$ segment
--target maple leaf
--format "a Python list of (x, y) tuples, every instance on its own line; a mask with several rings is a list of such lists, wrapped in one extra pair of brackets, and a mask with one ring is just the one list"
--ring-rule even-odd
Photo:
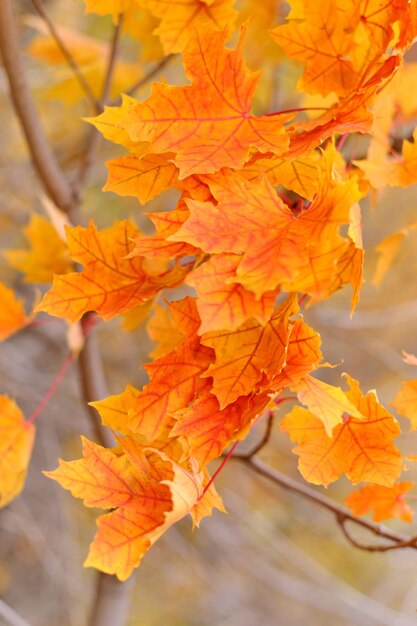
[(295, 256), (302, 256), (289, 232), (290, 227), (295, 220), (293, 213), (282, 201), (266, 178), (253, 183), (235, 174), (210, 179), (209, 186), (219, 204), (191, 200), (185, 201), (190, 211), (190, 216), (177, 232), (168, 238), (174, 241), (182, 241), (201, 248), (208, 253), (227, 253), (244, 254), (236, 271), (236, 280), (260, 297), (266, 292), (275, 290), (281, 282), (290, 278)]
[(343, 502), (353, 511), (354, 515), (360, 516), (372, 511), (374, 521), (378, 522), (393, 518), (398, 518), (406, 522), (411, 523), (414, 514), (412, 510), (405, 500), (404, 495), (414, 487), (414, 482), (401, 482), (389, 487), (378, 485), (364, 485), (358, 490), (351, 493)]
[(27, 283), (47, 283), (51, 281), (54, 273), (59, 274), (63, 274), (69, 272), (72, 268), (68, 253), (66, 244), (62, 240), (51, 222), (47, 219), (37, 214), (33, 214), (28, 225), (23, 231), (29, 244), (29, 249), (20, 249), (8, 250), (4, 254), (10, 265), (24, 274), (24, 281)]
[(267, 394), (251, 395), (239, 398), (222, 410), (217, 399), (211, 392), (203, 392), (191, 406), (176, 412), (174, 416), (177, 421), (171, 432), (174, 436), (184, 436), (189, 444), (192, 455), (202, 466), (221, 455), (224, 449), (235, 440), (243, 438), (256, 418), (270, 402), (270, 398)]
[(208, 486), (209, 482), (211, 479), (206, 469), (204, 470), (203, 488), (204, 490), (203, 495), (190, 510), (190, 514), (194, 525), (198, 527), (202, 519), (207, 516), (211, 515), (214, 507), (224, 513), (227, 513), (221, 498), (217, 492), (213, 482)]
[(417, 129), (413, 134), (413, 141), (403, 140), (402, 156), (395, 156), (383, 162), (379, 162), (375, 163), (366, 159), (354, 161), (354, 164), (358, 166), (365, 174), (372, 186), (377, 189), (387, 186), (396, 186), (405, 187), (417, 182), (417, 143)]
[(170, 237), (176, 233), (189, 216), (189, 210), (185, 207), (179, 206), (172, 211), (150, 214), (149, 216), (156, 228), (155, 234), (151, 236), (143, 236), (135, 238), (135, 247), (129, 255), (133, 257), (138, 255), (150, 258), (170, 258), (178, 256), (191, 256), (199, 252), (198, 248), (187, 243), (170, 241)]
[(239, 257), (235, 255), (216, 255), (193, 271), (187, 276), (187, 283), (195, 287), (197, 295), (197, 308), (201, 319), (200, 334), (220, 329), (233, 330), (250, 318), (254, 318), (262, 324), (266, 322), (270, 317), (274, 308), (277, 292), (264, 293), (258, 301), (254, 294), (241, 285), (230, 281), (236, 278), (236, 270), (239, 264)]
[(320, 349), (321, 343), (321, 336), (315, 331), (300, 318), (297, 318), (290, 332), (286, 354), (285, 364), (281, 371), (272, 378), (271, 386), (276, 392), (280, 391), (286, 386), (296, 387), (304, 377), (317, 368), (322, 358), (322, 354)]
[(26, 421), (22, 412), (16, 403), (6, 395), (1, 395), (0, 400), (0, 508), (5, 506), (20, 493), (23, 488), (32, 451), (35, 434), (35, 428), (33, 424)]
[(411, 429), (417, 429), (417, 379), (416, 379), (403, 382), (401, 390), (399, 391), (391, 405), (395, 407), (398, 412), (409, 419), (411, 423)]
[(276, 309), (269, 320), (263, 325), (253, 320), (247, 321), (234, 331), (216, 331), (205, 334), (202, 339), (202, 343), (214, 350), (216, 357), (215, 361), (208, 369), (204, 376), (213, 377), (213, 384), (212, 393), (217, 397), (221, 409), (233, 402), (240, 396), (245, 396), (251, 393), (253, 389), (257, 387), (265, 374), (271, 379), (279, 373), (285, 364), (288, 340), (293, 323), (289, 319), (299, 311), (295, 295), (290, 295), (287, 300)]
[(0, 299), (1, 303), (0, 312), (0, 340), (4, 340), (14, 333), (25, 327), (30, 320), (26, 315), (24, 309), (23, 301), (17, 298), (13, 290), (0, 283)]
[(169, 54), (182, 51), (186, 45), (195, 28), (204, 26), (222, 30), (232, 25), (237, 14), (236, 10), (232, 8), (235, 0), (172, 0), (168, 3), (164, 0), (136, 0), (139, 4), (146, 8), (155, 16), (162, 19), (154, 34), (159, 35), (165, 54)]
[(200, 324), (200, 320), (192, 297), (169, 304), (173, 320), (173, 326), (177, 332), (178, 341), (173, 349), (145, 366), (151, 380), (140, 392), (129, 386), (120, 394), (99, 401), (92, 404), (100, 413), (105, 424), (116, 431), (131, 435), (136, 434), (142, 436), (148, 445), (155, 445), (155, 441), (161, 437), (161, 433), (169, 431), (173, 414), (194, 400), (201, 391), (210, 387), (210, 383), (202, 376), (214, 358), (212, 349), (200, 344), (200, 340), (196, 333)]
[(122, 102), (120, 106), (105, 106), (102, 113), (95, 117), (85, 117), (84, 121), (88, 122), (94, 126), (102, 135), (106, 139), (115, 143), (134, 150), (136, 154), (140, 154), (143, 146), (142, 142), (135, 142), (131, 140), (127, 131), (119, 126), (119, 124), (130, 110), (137, 104), (137, 100), (123, 93), (121, 97)]
[(341, 134), (358, 132), (367, 133), (371, 130), (373, 123), (373, 116), (370, 109), (378, 93), (378, 89), (382, 88), (388, 79), (392, 77), (402, 61), (399, 55), (388, 57), (361, 85), (346, 98), (330, 107), (326, 112), (306, 122), (296, 122), (287, 128), (290, 139), (290, 150), (281, 156), (292, 158), (308, 154), (314, 149), (335, 133)]
[[(312, 273), (310, 264), (313, 248), (321, 254), (323, 245), (335, 247), (334, 241), (344, 246), (345, 240), (337, 236), (338, 228), (351, 220), (351, 208), (360, 196), (357, 182), (354, 178), (339, 183), (326, 177), (320, 184), (320, 188), (313, 203), (296, 218), (287, 205), (282, 201), (266, 178), (251, 182), (233, 173), (224, 176), (205, 177), (217, 204), (192, 200), (185, 201), (191, 213), (185, 223), (168, 239), (197, 246), (209, 253), (234, 253), (243, 255), (236, 270), (236, 278), (229, 278), (227, 282), (237, 282), (256, 294), (258, 298), (284, 284), (289, 291), (317, 292), (323, 288), (314, 280), (321, 272)], [(327, 283), (333, 279), (335, 261), (326, 259), (328, 272)], [(312, 286), (299, 286), (298, 279), (304, 268), (304, 276)], [(345, 251), (336, 246), (337, 251), (342, 255)], [(332, 288), (334, 292), (345, 279)], [(326, 289), (325, 296), (332, 292)]]
[(297, 396), (300, 402), (306, 406), (309, 410), (312, 413), (322, 421), (327, 435), (331, 438), (333, 429), (339, 424), (343, 423), (343, 418), (344, 414), (348, 414), (352, 417), (360, 419), (363, 417), (360, 412), (347, 397), (340, 387), (335, 387), (310, 376), (306, 376), (291, 389), (297, 392)]
[(226, 33), (213, 31), (207, 25), (200, 29), (195, 30), (188, 43), (183, 56), (186, 73), (192, 82), (192, 86), (174, 87), (163, 84), (154, 84), (150, 98), (130, 110), (119, 125), (127, 130), (132, 141), (149, 142), (147, 151), (157, 154), (172, 152), (176, 155), (173, 161), (180, 171), (180, 180), (194, 173), (209, 173), (217, 171), (223, 166), (239, 169), (248, 158), (250, 148), (255, 147), (261, 152), (282, 153), (288, 145), (288, 139), (282, 125), (289, 116), (254, 116), (249, 114), (259, 74), (251, 72), (246, 68), (242, 56), (244, 29), (242, 31), (237, 50), (225, 49)]
[(400, 230), (390, 234), (379, 242), (375, 248), (379, 255), (377, 263), (372, 280), (373, 284), (379, 286), (384, 276), (392, 264), (398, 253), (401, 245), (403, 241), (411, 231), (417, 229), (417, 222), (413, 222)]
[(385, 62), (386, 58), (385, 52), (393, 36), (392, 23), (400, 17), (409, 4), (406, 0), (396, 3), (388, 2), (384, 4), (376, 0), (369, 0), (347, 3), (342, 0), (325, 0), (319, 4), (309, 0), (294, 2), (295, 10), (289, 14), (287, 23), (271, 31), (271, 35), (290, 57), (306, 62), (304, 72), (298, 84), (299, 90), (326, 95), (333, 92), (342, 97), (349, 97), (354, 90), (360, 88), (373, 70)]
[(131, 154), (106, 162), (106, 164), (109, 169), (109, 177), (102, 191), (112, 191), (121, 196), (132, 196), (137, 197), (142, 204), (144, 204), (166, 190), (174, 186), (177, 181), (178, 170), (174, 164), (169, 161), (169, 155), (157, 155), (149, 154), (143, 157), (139, 157), (133, 154)]
[(303, 8), (302, 20), (300, 14), (290, 14), (288, 23), (278, 27), (271, 31), (271, 35), (284, 50), (288, 56), (306, 62), (304, 74), (299, 84), (299, 91), (304, 90), (325, 95), (332, 91), (341, 96), (349, 95), (357, 81), (357, 75), (349, 56), (353, 41), (352, 22), (352, 16), (348, 14), (347, 6), (339, 2), (335, 4), (335, 0), (324, 0), (318, 4), (305, 0), (301, 4)]
[(143, 304), (140, 304), (122, 314), (122, 319), (121, 326), (126, 332), (131, 332), (145, 322), (148, 318), (153, 309), (154, 303), (154, 299), (150, 299)]
[(360, 290), (362, 283), (364, 251), (357, 248), (351, 240), (346, 241), (339, 236), (332, 240), (324, 242), (317, 246), (311, 246), (308, 251), (308, 263), (300, 267), (296, 277), (290, 282), (283, 284), (283, 288), (289, 291), (295, 291), (309, 294), (311, 298), (310, 302), (316, 302), (324, 299), (337, 290), (345, 283), (351, 283), (353, 289), (352, 302), (352, 312), (359, 301)]
[(250, 181), (258, 178), (261, 173), (267, 176), (270, 183), (275, 186), (280, 185), (295, 192), (302, 197), (312, 200), (318, 192), (320, 181), (324, 176), (330, 177), (332, 169), (339, 169), (344, 171), (345, 167), (344, 159), (331, 142), (322, 150), (316, 149), (309, 153), (295, 158), (288, 156), (284, 158), (271, 155), (267, 157), (262, 157), (255, 155), (252, 161), (247, 163), (242, 171), (243, 175), (248, 176)]
[(172, 309), (163, 308), (163, 306), (157, 305), (154, 310), (154, 314), (149, 321), (147, 325), (147, 331), (150, 337), (157, 345), (150, 354), (152, 358), (156, 359), (171, 351), (180, 343), (184, 340), (184, 336), (177, 329), (172, 313)]
[(176, 347), (174, 350), (145, 366), (151, 380), (137, 397), (129, 418), (131, 431), (142, 434), (150, 440), (157, 437), (158, 432), (165, 426), (167, 421), (175, 412), (188, 404), (205, 388), (211, 387), (209, 381), (202, 377), (213, 360), (213, 353), (210, 348), (200, 344), (199, 338), (194, 337)]
[(129, 8), (132, 3), (137, 1), (135, 0), (85, 0), (86, 9), (86, 13), (95, 13), (99, 15), (112, 15), (115, 20), (117, 20), (118, 16), (123, 12)]
[(305, 409), (296, 406), (282, 421), (281, 428), (288, 433), (292, 441), (296, 441), (300, 444), (292, 451), (300, 457), (298, 467), (304, 479), (315, 484), (327, 485), (336, 480), (344, 473), (353, 484), (366, 481), (389, 487), (393, 485), (403, 469), (401, 452), (393, 445), (393, 439), (400, 434), (400, 428), (394, 417), (378, 402), (374, 392), (369, 392), (365, 397), (361, 393), (357, 381), (347, 377), (350, 389), (346, 394), (347, 399), (355, 405), (361, 414), (361, 419), (350, 416), (345, 417), (343, 424), (336, 425), (330, 438), (326, 433), (323, 423), (317, 416)]
[(60, 461), (59, 468), (45, 474), (58, 482), (76, 497), (83, 499), (86, 506), (115, 510), (98, 518), (98, 531), (91, 545), (85, 566), (92, 566), (110, 574), (116, 574), (121, 581), (128, 578), (147, 550), (165, 531), (170, 525), (188, 513), (202, 492), (202, 477), (186, 470), (157, 450), (138, 448), (127, 448), (123, 454), (123, 440), (121, 440), (122, 454), (114, 449), (106, 449), (83, 438), (83, 459), (69, 462)]
[(130, 221), (115, 222), (110, 228), (98, 231), (92, 221), (87, 228), (81, 227), (67, 228), (68, 247), (71, 258), (84, 266), (84, 271), (55, 277), (52, 287), (44, 297), (37, 310), (41, 310), (74, 322), (81, 318), (87, 311), (96, 311), (98, 315), (107, 320), (147, 301), (163, 288), (175, 286), (180, 283), (186, 273), (185, 269), (178, 266), (171, 270), (164, 264), (154, 264), (141, 257), (125, 258), (130, 250), (130, 239), (138, 235), (138, 229)]

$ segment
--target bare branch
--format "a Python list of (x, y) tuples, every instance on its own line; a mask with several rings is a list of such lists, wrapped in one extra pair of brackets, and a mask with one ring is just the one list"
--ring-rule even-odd
[(99, 575), (95, 600), (92, 609), (90, 621), (88, 622), (89, 626), (122, 626), (127, 620), (130, 602), (130, 596), (133, 586), (135, 577), (131, 576), (128, 580), (121, 582), (114, 576), (101, 573)]
[(44, 187), (51, 198), (58, 207), (68, 213), (70, 212), (75, 203), (75, 195), (58, 162), (49, 145), (31, 94), (27, 81), (22, 61), (16, 24), (11, 0), (3, 0), (0, 4), (0, 48), (6, 72), (9, 82), (11, 97), (28, 145), (34, 166)]
[(80, 380), (83, 398), (88, 407), (89, 413), (94, 429), (97, 440), (105, 447), (112, 447), (115, 443), (114, 439), (109, 430), (103, 427), (97, 412), (89, 403), (103, 398), (108, 395), (107, 383), (106, 383), (102, 360), (96, 337), (91, 332), (91, 314), (86, 314), (82, 321), (84, 338), (85, 342), (78, 359)]
[(109, 56), (100, 99), (100, 110), (102, 110), (103, 106), (108, 100), (113, 79), (116, 61), (119, 48), (123, 18), (123, 14), (120, 14), (117, 25), (114, 30)]
[[(114, 30), (113, 38), (110, 50), (106, 72), (104, 77), (102, 91), (99, 103), (99, 111), (101, 111), (106, 103), (110, 93), (119, 46), (123, 19), (122, 13)], [(101, 136), (95, 128), (92, 128), (88, 139), (87, 148), (85, 152), (79, 169), (77, 185), (78, 193), (85, 184), (89, 173), (94, 162), (101, 142)]]
[(79, 83), (81, 87), (96, 113), (99, 113), (101, 109), (100, 103), (96, 98), (92, 90), (81, 69), (63, 40), (60, 34), (48, 14), (42, 1), (43, 0), (32, 0), (32, 3), (35, 9), (44, 21), (49, 31), (73, 72), (75, 77)]
[[(352, 544), (363, 549), (374, 551), (384, 551), (408, 547), (417, 549), (417, 538), (394, 532), (384, 526), (365, 519), (356, 517), (346, 508), (307, 486), (296, 481), (282, 474), (265, 464), (262, 460), (255, 456), (247, 458), (233, 454), (232, 458), (244, 463), (254, 471), (283, 488), (305, 498), (326, 509), (333, 513), (338, 523), (341, 527), (345, 535)], [(358, 526), (363, 528), (375, 535), (393, 542), (385, 546), (367, 546), (358, 542), (348, 535), (345, 526), (346, 522), (351, 522)]]
[(409, 547), (416, 548), (417, 546), (417, 536), (413, 536), (402, 541), (398, 541), (397, 543), (385, 545), (383, 544), (366, 544), (355, 539), (347, 527), (347, 523), (353, 520), (348, 520), (345, 516), (341, 516), (337, 520), (340, 527), (347, 540), (355, 547), (370, 552), (382, 552)]
[(153, 68), (126, 91), (127, 95), (132, 95), (139, 89), (146, 84), (153, 78), (158, 75), (161, 70), (173, 60), (177, 56), (174, 54), (170, 54), (165, 57)]
[(261, 449), (267, 445), (271, 437), (274, 418), (274, 412), (271, 410), (269, 410), (267, 416), (267, 421), (265, 431), (261, 439), (252, 449), (245, 453), (237, 453), (233, 455), (233, 458), (239, 458), (242, 460), (249, 460), (257, 454)]

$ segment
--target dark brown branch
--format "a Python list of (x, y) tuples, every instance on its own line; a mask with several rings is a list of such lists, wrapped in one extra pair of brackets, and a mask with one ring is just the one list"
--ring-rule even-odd
[(34, 166), (43, 185), (56, 206), (69, 213), (76, 200), (72, 189), (50, 147), (43, 128), (30, 90), (27, 81), (22, 61), (16, 23), (11, 0), (1, 0), (0, 5), (0, 49), (9, 83), (11, 98), (27, 142)]
[(261, 449), (267, 445), (271, 437), (274, 418), (274, 413), (272, 410), (268, 410), (267, 421), (265, 431), (260, 441), (247, 452), (241, 453), (235, 453), (232, 458), (239, 458), (242, 460), (249, 460), (257, 454)]
[[(346, 508), (323, 495), (315, 491), (306, 485), (300, 483), (280, 473), (267, 465), (256, 456), (249, 458), (235, 455), (231, 457), (244, 463), (250, 468), (257, 473), (283, 488), (313, 502), (319, 506), (328, 510), (333, 513), (344, 533), (348, 537), (350, 542), (357, 547), (372, 551), (384, 551), (408, 547), (417, 549), (417, 538), (394, 532), (382, 525), (360, 518), (356, 517)], [(377, 536), (393, 542), (384, 546), (379, 545), (369, 546), (360, 543), (352, 539), (345, 526), (347, 522), (351, 522), (358, 526), (363, 528)]]
[(52, 37), (65, 58), (74, 75), (92, 106), (96, 113), (99, 113), (101, 109), (100, 103), (96, 98), (92, 90), (81, 69), (63, 40), (59, 32), (50, 18), (43, 4), (42, 0), (32, 0), (32, 3), (35, 9), (45, 23)]
[(413, 536), (401, 541), (391, 544), (386, 545), (382, 544), (366, 544), (359, 541), (355, 538), (347, 528), (347, 524), (350, 520), (343, 516), (340, 517), (337, 521), (345, 537), (354, 547), (371, 552), (386, 552), (392, 550), (409, 547), (417, 548), (417, 536)]

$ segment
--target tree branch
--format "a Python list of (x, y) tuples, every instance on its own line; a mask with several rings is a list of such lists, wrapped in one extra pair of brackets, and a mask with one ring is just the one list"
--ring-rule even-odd
[[(402, 534), (394, 532), (384, 526), (365, 519), (356, 517), (346, 508), (307, 486), (298, 482), (266, 465), (262, 460), (255, 456), (251, 457), (234, 455), (231, 457), (241, 462), (260, 475), (283, 488), (311, 501), (319, 506), (328, 510), (333, 513), (336, 519), (347, 539), (356, 547), (373, 552), (380, 551), (385, 551), (408, 547), (417, 549), (417, 537), (408, 537)], [(351, 522), (358, 526), (363, 528), (375, 535), (393, 542), (391, 544), (381, 545), (377, 544), (368, 546), (355, 540), (346, 529), (346, 522)]]
[(55, 41), (58, 47), (62, 53), (85, 94), (96, 113), (99, 113), (101, 109), (100, 103), (96, 98), (92, 90), (81, 69), (63, 40), (59, 32), (50, 18), (43, 4), (42, 0), (32, 0), (32, 3), (35, 9), (45, 23), (48, 29), (50, 34)]
[[(99, 102), (99, 113), (103, 108), (107, 101), (110, 93), (111, 87), (120, 40), (122, 23), (123, 23), (123, 14), (120, 14), (118, 22), (114, 30), (113, 38), (110, 50), (106, 72), (103, 83), (102, 91)], [(101, 142), (101, 136), (97, 129), (93, 127), (90, 132), (88, 140), (87, 148), (85, 152), (78, 172), (77, 189), (79, 195), (82, 188), (85, 184), (89, 173), (93, 164)]]
[(21, 57), (16, 23), (11, 0), (1, 0), (0, 5), (0, 49), (9, 83), (11, 98), (27, 142), (34, 166), (44, 187), (56, 206), (69, 214), (75, 202), (74, 192), (64, 174), (53, 152), (50, 147), (43, 128), (30, 90), (27, 81)]
[[(31, 156), (39, 178), (55, 205), (68, 214), (73, 223), (78, 223), (78, 193), (75, 194), (53, 153), (42, 127), (26, 78), (21, 57), (17, 29), (12, 7), (11, 0), (0, 0), (0, 47), (10, 86), (10, 91), (16, 114), (23, 129)], [(90, 626), (122, 626), (126, 619), (128, 609), (130, 590), (133, 583), (132, 576), (130, 584), (120, 583), (117, 578), (100, 572), (98, 576), (98, 581), (92, 615), (89, 622)], [(79, 357), (81, 382), (83, 397), (86, 403), (106, 396), (107, 392), (101, 360), (95, 337), (84, 329), (85, 345)], [(110, 86), (115, 64), (120, 33), (119, 24), (116, 29), (103, 88), (102, 99), (106, 98)], [(89, 406), (90, 415), (93, 421), (97, 436), (102, 443), (106, 445), (114, 443), (110, 439), (111, 435), (99, 426), (97, 413)], [(80, 176), (81, 184), (84, 176)]]
[(153, 68), (151, 70), (135, 83), (126, 91), (127, 95), (132, 95), (139, 89), (146, 84), (162, 70), (165, 66), (169, 64), (176, 55), (174, 54), (170, 54), (165, 57)]

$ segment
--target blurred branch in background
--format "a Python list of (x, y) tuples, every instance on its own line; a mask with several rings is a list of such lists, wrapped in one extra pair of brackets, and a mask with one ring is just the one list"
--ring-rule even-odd
[[(42, 126), (27, 80), (21, 57), (19, 40), (11, 0), (4, 0), (0, 7), (0, 42), (3, 61), (9, 81), (11, 95), (15, 109), (25, 135), (32, 159), (41, 182), (52, 200), (58, 208), (67, 213), (74, 225), (81, 221), (76, 196), (50, 147)], [(95, 599), (90, 622), (91, 626), (104, 626), (110, 622), (114, 626), (122, 626), (126, 621), (131, 583), (122, 585), (114, 576), (99, 573)], [(84, 402), (91, 402), (107, 395), (99, 352), (94, 336), (85, 337), (85, 346), (80, 355), (80, 371)], [(100, 109), (108, 98), (115, 65), (120, 34), (121, 18), (115, 28), (100, 100)], [(92, 137), (80, 171), (77, 187), (77, 197), (80, 188), (85, 181), (91, 163), (96, 153), (95, 148), (97, 141)], [(103, 429), (98, 429), (95, 414), (93, 419), (96, 430), (96, 434), (100, 433), (100, 442), (105, 445), (109, 443)], [(36, 7), (43, 13), (42, 18), (47, 19), (42, 4), (34, 2)], [(90, 415), (94, 415), (94, 410), (90, 408)], [(53, 24), (48, 20), (48, 24), (53, 28)], [(99, 135), (94, 129), (94, 137)]]

